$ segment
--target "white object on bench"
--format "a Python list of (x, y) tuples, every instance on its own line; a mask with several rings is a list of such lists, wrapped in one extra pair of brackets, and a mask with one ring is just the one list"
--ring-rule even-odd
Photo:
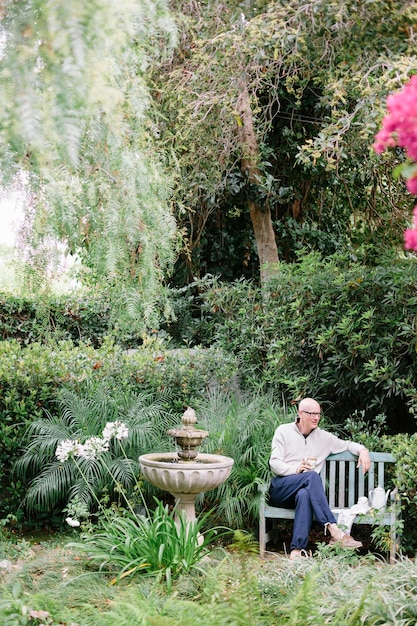
[[(358, 458), (349, 451), (328, 456), (320, 473), (330, 508), (338, 521), (340, 511), (348, 509), (356, 503), (360, 497), (368, 496), (370, 492), (378, 486), (386, 489), (385, 465), (395, 463), (395, 459), (390, 453), (370, 452), (371, 462), (370, 470), (364, 475), (362, 469), (356, 467)], [(400, 539), (397, 524), (400, 513), (398, 490), (394, 488), (389, 495), (389, 505), (386, 509), (376, 511), (376, 516), (372, 515), (372, 509), (369, 514), (357, 516), (353, 523), (362, 524), (379, 524), (390, 527), (390, 562), (395, 561)], [(266, 532), (267, 519), (294, 519), (294, 510), (270, 506), (267, 502), (268, 498), (269, 483), (259, 485), (261, 496), (259, 510), (259, 539), (260, 555), (264, 556), (266, 545), (272, 538), (272, 531)]]

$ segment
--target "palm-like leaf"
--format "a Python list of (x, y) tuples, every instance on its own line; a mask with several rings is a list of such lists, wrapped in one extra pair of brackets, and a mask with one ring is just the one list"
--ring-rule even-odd
[(281, 423), (289, 420), (287, 407), (277, 404), (273, 398), (263, 395), (237, 398), (231, 393), (216, 391), (209, 395), (208, 399), (200, 403), (198, 409), (205, 427), (211, 433), (204, 445), (207, 452), (221, 454), (232, 457), (234, 462), (231, 474), (227, 481), (205, 496), (213, 506), (216, 502), (218, 515), (225, 518), (227, 524), (234, 528), (245, 527), (257, 516), (259, 498), (257, 486), (260, 481), (265, 481), (269, 474), (269, 459), (273, 434), (276, 427)]
[[(139, 473), (138, 456), (154, 449), (161, 439), (161, 426), (172, 424), (173, 419), (163, 408), (163, 400), (158, 401), (145, 394), (119, 393), (104, 383), (96, 387), (88, 386), (81, 395), (70, 389), (63, 389), (58, 393), (56, 415), (48, 412), (44, 418), (33, 423), (28, 431), (29, 442), (23, 455), (15, 465), (16, 475), (31, 479), (23, 504), (29, 510), (49, 510), (58, 505), (65, 507), (72, 498), (78, 498), (90, 506), (99, 500), (100, 494), (105, 488), (112, 493), (119, 484), (128, 489), (134, 485)], [(75, 440), (81, 443), (94, 436), (100, 437), (106, 424), (117, 420), (124, 422), (129, 430), (129, 436), (123, 443), (113, 438), (109, 450), (90, 460), (83, 458), (71, 459), (61, 464), (56, 455), (57, 446), (64, 440)]]

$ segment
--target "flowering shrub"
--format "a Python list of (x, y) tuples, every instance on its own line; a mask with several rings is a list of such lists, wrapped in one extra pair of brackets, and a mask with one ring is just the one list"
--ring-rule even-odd
[[(60, 442), (56, 447), (55, 455), (60, 462), (64, 463), (70, 459), (84, 459), (87, 461), (94, 461), (102, 454), (109, 451), (111, 438), (114, 438), (120, 441), (129, 437), (129, 429), (123, 422), (116, 420), (112, 422), (107, 422), (102, 432), (102, 436), (91, 436), (82, 445), (78, 440), (66, 439)], [(134, 516), (135, 514), (130, 501), (121, 485), (118, 482), (111, 469), (105, 464), (106, 469), (114, 482), (123, 496), (126, 504)], [(94, 489), (91, 487), (90, 482), (84, 474), (81, 466), (77, 465), (79, 471), (85, 481), (86, 485), (90, 488), (92, 495), (97, 501), (99, 508), (102, 509), (101, 503), (98, 499)], [(67, 524), (72, 527), (76, 527), (80, 526), (79, 520), (69, 515), (66, 519)], [(123, 447), (121, 449), (126, 460), (129, 464), (129, 462)], [(137, 485), (138, 491), (141, 492), (138, 483)], [(146, 504), (142, 497), (142, 501), (146, 508)]]
[[(385, 149), (397, 146), (404, 149), (409, 163), (401, 169), (407, 180), (407, 188), (411, 194), (417, 195), (417, 76), (413, 76), (405, 86), (403, 90), (387, 97), (387, 106), (389, 113), (383, 120), (382, 129), (377, 133), (374, 148), (377, 153), (382, 153)], [(414, 210), (414, 223), (412, 229), (407, 229), (404, 234), (404, 243), (406, 249), (417, 251), (417, 204)]]

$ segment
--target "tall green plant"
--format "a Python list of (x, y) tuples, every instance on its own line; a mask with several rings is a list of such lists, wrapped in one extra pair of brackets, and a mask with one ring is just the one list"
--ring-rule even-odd
[(273, 434), (275, 429), (279, 424), (290, 420), (290, 410), (284, 405), (280, 404), (269, 395), (258, 394), (237, 396), (229, 392), (214, 392), (197, 405), (199, 420), (209, 432), (209, 436), (204, 445), (205, 452), (229, 456), (235, 459), (230, 478), (215, 490), (204, 495), (209, 503), (216, 506), (216, 514), (233, 528), (247, 528), (254, 527), (258, 511), (258, 484), (268, 480), (270, 474), (269, 459)]
[[(25, 479), (32, 476), (22, 505), (31, 513), (49, 511), (59, 506), (61, 510), (73, 500), (83, 502), (87, 507), (94, 508), (101, 494), (106, 491), (114, 494), (118, 483), (125, 489), (132, 491), (140, 472), (138, 458), (140, 454), (159, 447), (161, 438), (172, 423), (172, 417), (163, 407), (163, 400), (156, 400), (147, 394), (119, 393), (104, 383), (95, 388), (91, 386), (81, 396), (72, 390), (62, 389), (58, 396), (59, 413), (53, 414), (48, 411), (45, 417), (33, 423), (29, 430), (29, 443), (23, 455), (16, 463), (16, 474)], [(112, 440), (111, 445), (102, 454), (90, 457), (82, 456), (78, 460), (71, 458), (64, 464), (57, 456), (57, 447), (64, 441), (77, 441), (81, 444), (90, 439), (99, 437), (108, 422), (118, 421), (124, 422), (129, 430), (128, 438), (122, 447), (118, 439)]]
[(173, 581), (181, 574), (199, 570), (198, 562), (207, 554), (209, 546), (215, 538), (227, 534), (227, 529), (222, 529), (208, 528), (203, 536), (200, 531), (207, 523), (208, 513), (199, 519), (192, 522), (187, 521), (184, 514), (178, 516), (161, 502), (157, 502), (157, 506), (149, 517), (129, 514), (122, 516), (102, 517), (99, 529), (82, 535), (83, 543), (70, 543), (69, 546), (87, 553), (89, 559), (111, 574), (117, 573), (117, 580), (136, 574), (149, 574), (162, 577), (165, 581), (170, 592)]

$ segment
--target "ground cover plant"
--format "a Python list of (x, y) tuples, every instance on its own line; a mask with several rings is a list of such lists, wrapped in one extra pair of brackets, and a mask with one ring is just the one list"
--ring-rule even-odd
[(17, 546), (1, 536), (2, 555), (9, 555), (15, 567), (9, 572), (2, 575), (0, 583), (0, 620), (3, 626), (69, 626), (130, 626), (138, 624), (142, 626), (190, 626), (197, 623), (212, 626), (220, 624), (246, 626), (280, 624), (295, 626), (331, 624), (335, 626), (383, 625), (410, 626), (416, 622), (417, 567), (413, 560), (404, 558), (392, 565), (371, 555), (361, 557), (345, 551), (338, 552), (323, 544), (314, 557), (291, 563), (284, 554), (270, 554), (262, 560), (255, 553), (234, 547), (225, 551), (214, 548), (209, 557), (202, 561), (199, 571), (181, 575), (173, 583), (171, 593), (160, 581), (139, 575), (110, 585), (112, 576), (98, 571), (76, 549), (68, 547), (68, 536), (32, 543), (34, 550), (18, 562), (13, 555)]

